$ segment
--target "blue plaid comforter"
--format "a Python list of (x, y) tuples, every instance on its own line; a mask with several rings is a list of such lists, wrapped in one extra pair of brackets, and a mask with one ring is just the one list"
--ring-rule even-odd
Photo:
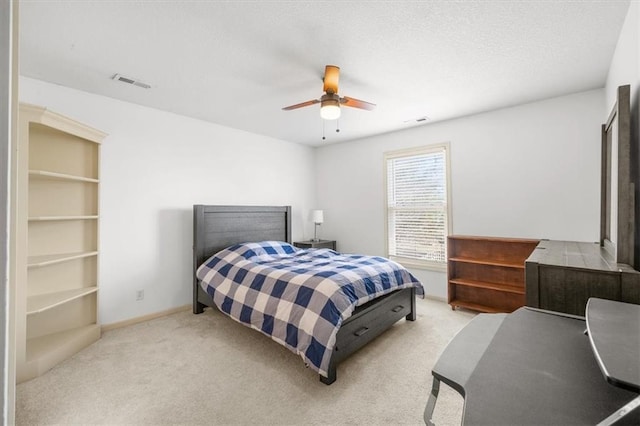
[(419, 295), (425, 294), (422, 284), (401, 265), (381, 257), (341, 254), (329, 249), (299, 249), (283, 242), (268, 241), (257, 243), (247, 243), (233, 246), (219, 252), (199, 267), (196, 274), (203, 288), (212, 298), (217, 307), (232, 318), (261, 332), (301, 356), (307, 365), (326, 377), (338, 330), (343, 320), (350, 317), (355, 307), (397, 289), (415, 287)]

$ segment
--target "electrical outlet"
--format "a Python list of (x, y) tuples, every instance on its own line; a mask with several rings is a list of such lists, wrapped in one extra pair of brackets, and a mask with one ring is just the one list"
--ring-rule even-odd
[(144, 290), (137, 290), (136, 293), (136, 301), (140, 301), (144, 299)]

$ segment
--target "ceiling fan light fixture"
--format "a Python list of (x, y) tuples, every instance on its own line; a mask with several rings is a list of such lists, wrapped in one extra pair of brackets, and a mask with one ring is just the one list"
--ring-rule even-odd
[[(283, 110), (288, 111), (321, 103), (320, 114), (322, 119), (327, 120), (335, 120), (341, 117), (341, 106), (366, 110), (373, 110), (376, 106), (375, 104), (346, 96), (342, 97), (338, 95), (339, 67), (332, 65), (325, 66), (325, 73), (323, 79), (324, 85), (323, 89), (325, 93), (318, 99), (314, 99), (282, 108)], [(337, 133), (340, 130), (336, 129)]]
[(329, 120), (334, 120), (339, 118), (341, 113), (339, 101), (335, 99), (326, 99), (321, 102), (321, 106), (320, 113), (322, 119)]

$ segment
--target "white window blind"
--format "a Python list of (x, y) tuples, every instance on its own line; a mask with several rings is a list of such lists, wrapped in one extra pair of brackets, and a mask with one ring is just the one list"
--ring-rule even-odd
[(447, 144), (408, 151), (394, 152), (385, 154), (387, 184), (388, 256), (397, 260), (424, 266), (432, 265), (441, 267), (446, 264), (446, 240), (448, 233), (448, 175)]

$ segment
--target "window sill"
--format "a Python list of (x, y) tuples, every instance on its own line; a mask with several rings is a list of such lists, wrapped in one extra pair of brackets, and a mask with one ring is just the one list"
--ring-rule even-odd
[(447, 272), (447, 263), (441, 263), (422, 261), (414, 259), (405, 258), (394, 256), (388, 255), (387, 257), (392, 260), (398, 263), (407, 268), (411, 268), (425, 270), (441, 272)]

